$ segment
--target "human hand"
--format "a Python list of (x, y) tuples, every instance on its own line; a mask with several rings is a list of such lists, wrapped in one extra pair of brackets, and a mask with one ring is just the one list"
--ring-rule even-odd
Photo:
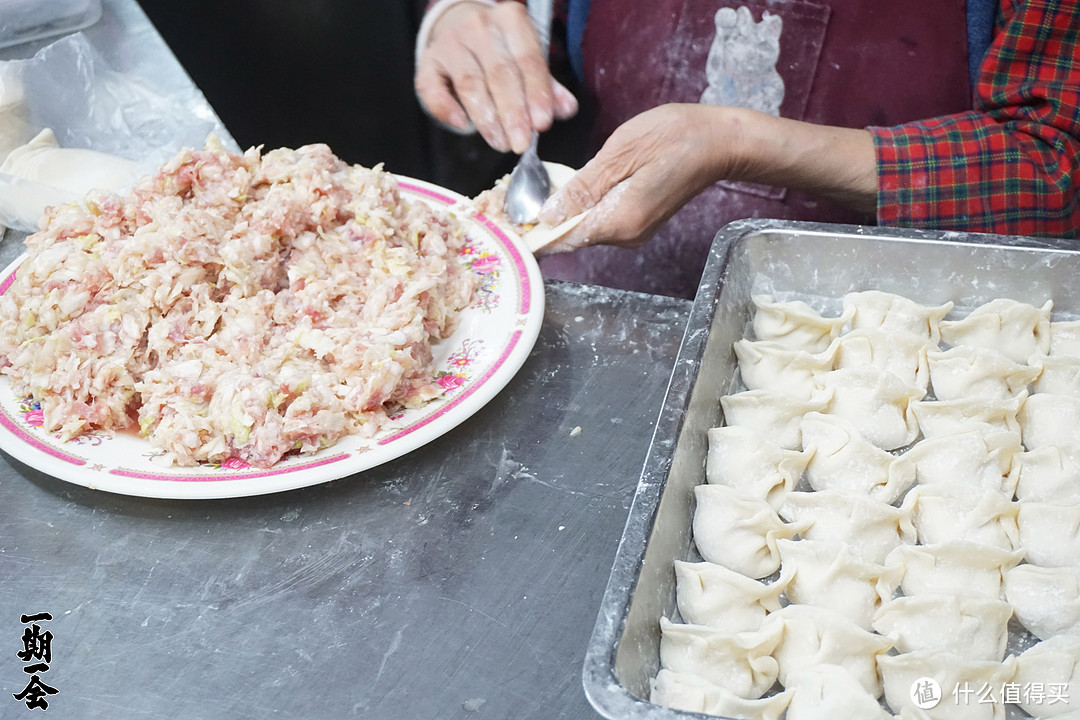
[(738, 133), (718, 134), (714, 128), (716, 107), (693, 104), (669, 104), (654, 108), (636, 116), (616, 129), (595, 157), (546, 202), (539, 219), (546, 224), (555, 225), (586, 210), (590, 211), (573, 230), (557, 242), (544, 249), (542, 253), (565, 252), (591, 244), (607, 244), (635, 248), (647, 241), (660, 226), (688, 201), (725, 172), (721, 159), (736, 157), (730, 148), (739, 142)]
[(877, 176), (873, 139), (867, 130), (824, 126), (781, 118), (748, 109), (697, 104), (667, 104), (642, 112), (616, 129), (595, 157), (549, 199), (541, 211), (540, 221), (553, 226), (587, 210), (585, 217), (566, 235), (542, 250), (541, 254), (572, 251), (594, 243), (636, 248), (648, 240), (674, 213), (706, 187), (720, 180), (747, 181), (807, 190), (868, 212), (876, 206)]
[(577, 113), (578, 105), (572, 93), (551, 76), (541, 44), (524, 4), (517, 2), (501, 2), (494, 5), (476, 2), (460, 2), (446, 10), (435, 22), (428, 37), (427, 46), (420, 49), (414, 83), (419, 100), (433, 117), (460, 131), (467, 132), (474, 127), (490, 146), (499, 151), (524, 152), (530, 143), (532, 132), (548, 130), (555, 119), (565, 119)]

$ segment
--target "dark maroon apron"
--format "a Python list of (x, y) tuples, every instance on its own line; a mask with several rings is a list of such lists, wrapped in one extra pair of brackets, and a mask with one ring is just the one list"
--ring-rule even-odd
[[(718, 30), (717, 9), (746, 7), (757, 24), (768, 14), (782, 19), (777, 52), (768, 57), (769, 38), (763, 36), (760, 47), (749, 42), (736, 60), (747, 65), (774, 63), (776, 77), (760, 72), (766, 97), (782, 79), (780, 116), (843, 127), (885, 126), (971, 109), (971, 92), (968, 78), (965, 0), (945, 0), (924, 4), (886, 0), (748, 0), (658, 0), (632, 3), (618, 0), (593, 0), (583, 39), (585, 81), (598, 106), (596, 148), (620, 123), (649, 108), (668, 102), (700, 102), (706, 90), (723, 99), (723, 84), (705, 67)], [(876, 220), (801, 192), (740, 183), (720, 183), (709, 188), (684, 207), (643, 248), (629, 249), (597, 246), (540, 260), (547, 277), (675, 296), (693, 297), (715, 232), (729, 222), (750, 217), (873, 224)], [(765, 34), (775, 21), (754, 30)], [(725, 10), (728, 21), (736, 13)]]

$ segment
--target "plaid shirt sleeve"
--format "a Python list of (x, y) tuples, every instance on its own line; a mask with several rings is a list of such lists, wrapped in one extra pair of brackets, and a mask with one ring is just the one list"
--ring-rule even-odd
[(887, 128), (872, 127), (878, 167), (878, 223), (885, 225), (1043, 236), (1077, 237), (1080, 230), (1080, 75), (1080, 8), (1077, 0), (1002, 0), (995, 38), (981, 67), (972, 111)]

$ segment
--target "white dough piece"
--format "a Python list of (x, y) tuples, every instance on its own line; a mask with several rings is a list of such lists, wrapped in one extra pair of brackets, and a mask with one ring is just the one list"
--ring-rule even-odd
[(1034, 381), (1032, 386), (1035, 393), (1046, 393), (1076, 397), (1080, 397), (1080, 357), (1072, 356), (1033, 356), (1029, 361), (1029, 366), (1040, 368), (1040, 374)]
[(1047, 446), (1034, 451), (1019, 453), (1016, 458), (1018, 481), (1016, 489), (1016, 498), (1021, 501), (1051, 502), (1065, 504), (1080, 502), (1080, 458), (1059, 447)]
[(696, 505), (692, 525), (695, 544), (703, 560), (725, 566), (750, 578), (761, 578), (773, 574), (780, 566), (780, 556), (776, 544), (779, 539), (791, 538), (801, 530), (801, 526), (784, 523), (773, 509), (764, 501), (748, 497), (726, 486), (705, 484), (694, 487)]
[(711, 484), (725, 485), (755, 498), (763, 499), (776, 509), (793, 489), (805, 470), (811, 456), (809, 452), (785, 449), (770, 438), (749, 427), (743, 426), (725, 426), (708, 430), (709, 447), (706, 461), (706, 479)]
[(1030, 451), (1049, 446), (1057, 446), (1080, 454), (1080, 398), (1046, 393), (1035, 393), (1027, 399), (1018, 414), (1025, 448)]
[(996, 401), (962, 399), (946, 401), (925, 400), (912, 403), (911, 408), (916, 417), (920, 429), (924, 438), (930, 438), (974, 430), (993, 430), (1020, 433), (1021, 429), (1017, 415), (1028, 394), (1025, 390), (1007, 399)]
[(848, 319), (845, 315), (838, 318), (825, 318), (805, 302), (799, 301), (777, 302), (768, 295), (756, 295), (751, 298), (755, 306), (753, 318), (753, 329), (756, 339), (774, 341), (789, 348), (814, 353), (826, 350), (834, 339), (839, 336)]
[(1017, 671), (1012, 681), (1021, 688), (1019, 705), (1027, 712), (1035, 717), (1043, 718), (1058, 717), (1080, 710), (1077, 706), (1077, 693), (1080, 688), (1080, 636), (1070, 636), (1062, 635), (1043, 640), (1025, 651), (1017, 659)]
[(785, 588), (784, 583), (777, 582), (766, 584), (718, 564), (703, 562), (694, 563), (681, 561), (675, 561), (677, 607), (683, 620), (689, 624), (704, 625), (731, 632), (753, 631), (759, 629), (767, 613), (780, 608), (779, 596)]
[(943, 594), (924, 594), (896, 598), (884, 604), (876, 613), (873, 623), (874, 630), (891, 640), (898, 652), (929, 651), (951, 651), (968, 661), (1002, 661), (1005, 655), (1008, 636), (1007, 624), (1013, 612), (1009, 603), (994, 599)]
[(893, 373), (906, 385), (914, 386), (926, 391), (929, 384), (928, 351), (937, 350), (937, 345), (917, 335), (901, 334), (879, 329), (852, 330), (840, 336), (836, 341), (837, 349), (835, 360), (835, 369), (870, 366)]
[(1049, 356), (1073, 356), (1080, 357), (1080, 320), (1050, 322), (1050, 345)]
[(926, 390), (906, 384), (890, 372), (870, 366), (839, 369), (818, 375), (814, 380), (815, 385), (822, 390), (819, 394), (831, 398), (825, 412), (843, 418), (854, 424), (862, 435), (883, 450), (893, 450), (907, 445), (914, 441), (919, 432), (918, 421), (910, 409), (910, 404), (922, 399)]
[(891, 640), (861, 627), (835, 611), (811, 605), (791, 604), (770, 615), (763, 628), (767, 630), (779, 626), (783, 628), (773, 654), (779, 665), (779, 679), (786, 688), (791, 682), (791, 675), (824, 664), (839, 665), (854, 678), (863, 691), (875, 698), (881, 695), (882, 689), (877, 667), (877, 657), (892, 648)]
[[(883, 679), (886, 702), (893, 711), (900, 714), (917, 710), (912, 693), (916, 682), (926, 677), (935, 680), (941, 689), (942, 699), (936, 706), (923, 710), (926, 717), (935, 720), (971, 719), (976, 720), (1004, 720), (1006, 707), (999, 701), (1002, 685), (1010, 681), (1016, 672), (1016, 657), (1010, 656), (1004, 662), (966, 661), (951, 652), (920, 652), (878, 656), (878, 662)], [(978, 691), (984, 687), (995, 693), (996, 703), (980, 702)], [(971, 693), (957, 692), (954, 697), (954, 689), (969, 689)]]
[(962, 486), (932, 485), (916, 487), (904, 498), (903, 507), (910, 510), (920, 544), (929, 545), (954, 542), (972, 542), (994, 546), (1010, 552), (1019, 547), (1019, 533), (1016, 522), (1019, 506), (1002, 493), (991, 491), (973, 492)]
[(1007, 498), (1013, 497), (1019, 474), (1013, 472), (1015, 456), (1022, 451), (1021, 436), (1015, 432), (994, 430), (982, 431), (975, 430), (955, 434), (932, 437), (919, 442), (906, 453), (906, 457), (915, 464), (917, 480), (920, 487), (945, 485), (955, 488), (964, 488), (975, 495), (989, 490), (1002, 494)]
[(0, 63), (0, 161), (7, 157), (10, 152), (24, 143), (33, 132), (26, 119), (27, 111), (25, 103), (26, 92), (15, 63)]
[(676, 672), (696, 675), (742, 698), (752, 699), (761, 697), (775, 682), (778, 672), (778, 663), (771, 655), (780, 639), (781, 628), (775, 627), (752, 632), (730, 633), (704, 626), (673, 623), (661, 616), (660, 660), (663, 668)]
[(865, 630), (871, 630), (874, 615), (883, 602), (890, 598), (881, 596), (881, 589), (893, 584), (887, 576), (888, 571), (881, 565), (860, 559), (849, 546), (838, 542), (807, 540), (794, 541), (782, 539), (777, 541), (782, 563), (780, 579), (786, 583), (786, 594), (791, 602), (818, 606), (835, 611)]
[(738, 720), (778, 720), (783, 714), (793, 694), (787, 691), (757, 699), (745, 699), (723, 688), (695, 675), (661, 669), (651, 684), (650, 702), (683, 711), (721, 716)]
[(825, 350), (814, 354), (801, 350), (796, 350), (774, 341), (754, 341), (742, 339), (734, 343), (733, 348), (737, 358), (743, 383), (749, 390), (765, 390), (784, 393), (797, 397), (808, 399), (814, 386), (813, 379), (815, 375), (832, 370), (837, 344), (832, 344)]
[(1040, 307), (1005, 298), (998, 298), (979, 306), (961, 320), (940, 322), (941, 338), (944, 343), (954, 346), (964, 345), (991, 348), (1001, 352), (1015, 362), (1024, 364), (1033, 353), (1047, 354), (1050, 349), (1050, 320), (1053, 301), (1048, 300)]
[(788, 673), (786, 687), (791, 694), (785, 720), (836, 720), (841, 717), (861, 720), (892, 720), (892, 715), (884, 709), (876, 698), (866, 691), (847, 669), (838, 665), (826, 663), (807, 667)]
[(51, 129), (44, 129), (29, 142), (11, 151), (0, 165), (0, 171), (54, 188), (81, 196), (93, 189), (120, 191), (136, 179), (138, 172), (136, 163), (122, 158), (91, 150), (59, 147)]
[(896, 584), (884, 587), (880, 592), (889, 598), (898, 587), (908, 596), (918, 596), (926, 594), (949, 594), (998, 600), (1002, 593), (1003, 574), (1023, 560), (1023, 550), (1008, 551), (992, 546), (960, 542), (935, 545), (900, 545), (888, 554), (884, 563), (886, 570), (885, 578)]
[(881, 291), (871, 290), (869, 291), (848, 293), (843, 300), (845, 313), (851, 313), (851, 326), (852, 330), (867, 329), (879, 329), (895, 333), (904, 333), (927, 339), (936, 344), (940, 338), (939, 323), (953, 307), (952, 301), (936, 307), (924, 306), (906, 297)]
[(800, 426), (804, 448), (813, 453), (806, 471), (807, 480), (815, 490), (833, 489), (862, 494), (887, 503), (893, 503), (906, 492), (915, 481), (916, 472), (914, 464), (904, 456), (894, 456), (876, 446), (864, 437), (853, 424), (839, 417), (811, 411), (803, 417)]
[(916, 534), (907, 511), (863, 495), (835, 490), (824, 490), (815, 492), (792, 492), (777, 511), (785, 521), (809, 526), (799, 533), (804, 539), (840, 542), (848, 545), (859, 558), (874, 563), (882, 563), (891, 550), (902, 543), (915, 543)]
[(1057, 635), (1080, 635), (1080, 568), (1044, 568), (1025, 563), (1012, 568), (1004, 574), (1004, 589), (1006, 600), (1012, 604), (1015, 616), (1032, 634), (1044, 640)]
[(1029, 563), (1044, 567), (1069, 567), (1080, 568), (1080, 502), (1067, 505), (1052, 503), (1027, 501), (1020, 502), (1017, 520), (1021, 543)]
[(748, 427), (765, 436), (770, 437), (783, 448), (797, 450), (802, 449), (800, 426), (801, 419), (806, 413), (825, 409), (828, 404), (828, 397), (813, 397), (808, 400), (801, 400), (785, 394), (761, 390), (751, 390), (721, 397), (721, 403), (726, 425)]
[(1038, 375), (1039, 369), (1016, 363), (997, 350), (970, 346), (958, 346), (948, 350), (927, 353), (932, 390), (936, 399), (945, 401), (965, 399), (995, 402), (1009, 399), (1027, 388)]

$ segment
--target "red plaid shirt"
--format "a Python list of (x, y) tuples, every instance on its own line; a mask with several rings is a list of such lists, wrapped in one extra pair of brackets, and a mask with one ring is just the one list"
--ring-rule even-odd
[(872, 127), (877, 154), (879, 179), (878, 222), (883, 225), (962, 230), (1022, 235), (1080, 237), (1080, 7), (1077, 0), (1002, 0), (994, 41), (981, 67), (972, 111), (888, 128)]

